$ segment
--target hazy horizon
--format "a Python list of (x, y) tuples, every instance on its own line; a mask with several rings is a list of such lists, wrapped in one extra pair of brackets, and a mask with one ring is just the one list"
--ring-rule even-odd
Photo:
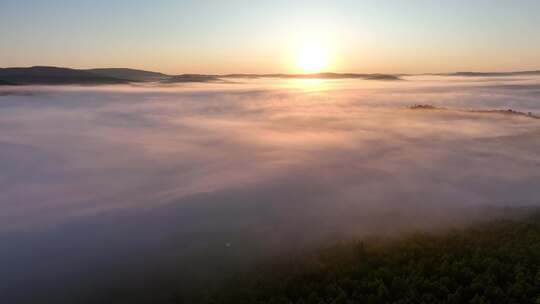
[[(343, 71), (339, 72), (328, 70), (329, 71), (313, 72), (285, 72), (239, 73), (235, 72), (221, 73), (216, 74), (212, 73), (194, 73), (192, 74), (209, 75), (216, 75), (220, 76), (227, 75), (243, 74), (248, 75), (275, 75), (279, 74), (288, 75), (297, 74), (302, 75), (331, 73), (340, 74), (377, 74), (400, 75), (408, 75), (412, 76), (427, 75), (448, 74), (465, 72), (482, 73), (504, 73), (527, 72), (533, 72), (540, 71), (540, 65), (538, 68), (534, 68), (518, 70), (456, 70), (441, 72), (429, 72), (407, 73), (396, 72), (394, 73), (366, 72), (360, 71)], [(119, 66), (115, 67), (111, 66), (92, 66), (84, 67), (62, 66), (56, 66), (37, 64), (38, 65), (14, 66), (0, 66), (0, 68), (20, 68), (43, 67), (50, 67), (72, 69), (82, 70), (103, 69), (128, 69), (160, 73), (172, 76), (176, 75), (191, 74), (184, 72), (169, 73), (159, 70), (142, 69), (126, 66)]]

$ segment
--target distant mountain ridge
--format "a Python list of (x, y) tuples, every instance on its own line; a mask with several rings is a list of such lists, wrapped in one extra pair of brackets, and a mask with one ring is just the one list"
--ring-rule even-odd
[(215, 75), (193, 74), (184, 74), (180, 75), (172, 76), (166, 79), (162, 80), (162, 82), (167, 83), (179, 83), (200, 82), (223, 82), (225, 81), (223, 76)]
[(528, 71), (506, 72), (459, 72), (447, 74), (441, 74), (444, 75), (453, 76), (474, 77), (491, 77), (512, 76), (517, 76), (521, 75), (525, 76), (530, 75), (540, 75), (540, 70), (536, 71)]
[(399, 76), (388, 74), (369, 74), (347, 73), (337, 73), (326, 72), (322, 73), (302, 74), (227, 74), (218, 77), (233, 78), (285, 78), (308, 79), (357, 79), (380, 80), (400, 80)]
[(130, 81), (158, 81), (166, 79), (172, 76), (161, 73), (149, 71), (126, 68), (96, 68), (94, 69), (89, 69), (85, 71), (102, 76), (107, 77), (129, 80)]
[(40, 84), (49, 85), (72, 84), (121, 84), (133, 82), (151, 82), (174, 83), (205, 82), (225, 82), (227, 78), (275, 78), (298, 79), (354, 79), (377, 80), (400, 80), (399, 76), (386, 74), (329, 73), (299, 74), (234, 74), (216, 75), (194, 74), (169, 75), (157, 72), (125, 68), (113, 68), (75, 69), (58, 67), (38, 66), (24, 68), (0, 68), (0, 85), (25, 85)]
[(23, 68), (6, 68), (0, 69), (0, 81), (5, 83), (19, 85), (45, 84), (46, 85), (73, 84), (116, 84), (127, 83), (127, 80), (99, 75), (87, 71), (65, 68), (41, 66), (33, 66), (35, 67)]
[(0, 85), (16, 85), (16, 84), (1, 80), (0, 81)]
[[(228, 82), (228, 79), (280, 78), (287, 79), (355, 79), (389, 81), (402, 80), (401, 76), (415, 76), (413, 75), (387, 74), (333, 73), (329, 72), (308, 74), (226, 74), (222, 75), (206, 74), (192, 74), (170, 75), (162, 73), (128, 68), (109, 68), (79, 69), (45, 66), (0, 68), (0, 86), (15, 85), (51, 85), (74, 84), (90, 85), (105, 84), (122, 84), (144, 82), (155, 82), (167, 84), (177, 83), (210, 82)], [(439, 76), (486, 77), (540, 75), (540, 71), (519, 71), (515, 72), (461, 72), (442, 74), (429, 74)]]

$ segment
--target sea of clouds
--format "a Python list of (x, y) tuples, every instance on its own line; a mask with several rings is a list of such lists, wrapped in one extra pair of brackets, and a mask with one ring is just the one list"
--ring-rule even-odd
[[(399, 81), (254, 79), (229, 83), (166, 85), (63, 87), (0, 87), (0, 294), (18, 296), (48, 294), (56, 287), (58, 299), (78, 298), (85, 292), (100, 294), (111, 281), (128, 286), (151, 284), (156, 275), (170, 275), (191, 282), (203, 282), (270, 256), (299, 252), (332, 241), (374, 235), (383, 235), (457, 227), (498, 214), (501, 207), (540, 206), (540, 118), (482, 111), (508, 109), (540, 115), (540, 78), (528, 77), (475, 78), (416, 76)], [(445, 109), (433, 110), (408, 110), (407, 105), (430, 104)]]

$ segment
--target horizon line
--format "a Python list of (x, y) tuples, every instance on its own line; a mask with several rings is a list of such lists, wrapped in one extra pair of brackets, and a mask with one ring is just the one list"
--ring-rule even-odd
[(55, 68), (88, 71), (98, 69), (116, 69), (120, 70), (124, 69), (163, 74), (163, 75), (167, 76), (194, 75), (228, 76), (235, 75), (240, 75), (247, 76), (251, 75), (256, 76), (285, 75), (310, 75), (333, 74), (344, 75), (348, 74), (355, 75), (384, 75), (407, 76), (436, 75), (445, 75), (463, 73), (490, 74), (508, 74), (517, 73), (540, 72), (540, 68), (536, 69), (512, 70), (498, 71), (460, 70), (455, 70), (451, 72), (429, 72), (407, 73), (396, 73), (366, 72), (344, 72), (324, 71), (309, 73), (281, 72), (248, 73), (239, 72), (219, 73), (177, 73), (173, 74), (161, 72), (162, 71), (142, 68), (125, 67), (100, 67), (84, 68), (63, 66), (45, 65), (31, 65), (29, 66), (14, 66), (0, 67), (0, 69), (47, 68)]

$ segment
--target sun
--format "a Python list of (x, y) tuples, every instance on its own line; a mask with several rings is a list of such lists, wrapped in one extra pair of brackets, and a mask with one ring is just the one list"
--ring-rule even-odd
[(306, 46), (299, 49), (297, 56), (297, 66), (301, 72), (306, 73), (318, 73), (322, 71), (327, 67), (328, 63), (328, 55), (326, 51), (323, 47), (317, 46)]

